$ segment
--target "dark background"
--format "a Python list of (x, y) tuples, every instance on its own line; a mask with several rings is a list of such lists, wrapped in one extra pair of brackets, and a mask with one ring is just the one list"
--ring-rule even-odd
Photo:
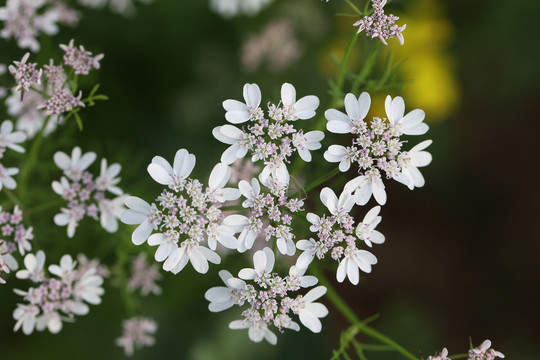
[[(447, 96), (454, 105), (442, 112), (440, 106), (407, 105), (426, 109), (430, 132), (422, 138), (432, 138), (433, 163), (423, 170), (427, 186), (412, 192), (399, 184), (386, 181), (389, 203), (383, 208), (380, 229), (388, 240), (373, 251), (379, 260), (372, 274), (364, 275), (358, 287), (343, 283), (337, 288), (362, 319), (377, 313), (381, 316), (372, 325), (414, 352), (427, 356), (447, 346), (451, 354), (466, 352), (470, 336), (476, 346), (488, 337), (508, 359), (529, 360), (540, 359), (539, 334), (538, 256), (540, 249), (537, 141), (538, 134), (539, 46), (534, 25), (540, 6), (532, 1), (403, 1), (388, 4), (388, 11), (409, 16), (405, 48), (433, 50), (452, 64), (446, 74), (454, 82), (449, 91), (436, 75), (430, 77), (434, 87), (422, 91)], [(261, 87), (264, 101), (276, 98), (282, 82), (294, 83), (299, 94), (317, 94), (323, 104), (328, 103), (327, 80), (336, 74), (327, 54), (333, 48), (339, 55), (352, 33), (351, 18), (336, 18), (332, 14), (346, 10), (339, 0), (327, 4), (314, 0), (276, 1), (256, 18), (240, 17), (226, 21), (208, 10), (207, 1), (156, 0), (152, 5), (139, 5), (137, 14), (129, 19), (104, 11), (86, 10), (77, 29), (63, 28), (59, 34), (41, 42), (60, 58), (56, 45), (74, 38), (95, 53), (105, 53), (100, 72), (89, 79), (99, 81), (110, 100), (83, 112), (85, 131), (65, 130), (83, 149), (123, 164), (123, 190), (150, 200), (160, 188), (151, 184), (145, 168), (155, 154), (172, 160), (175, 151), (183, 146), (198, 157), (194, 174), (204, 181), (225, 147), (212, 139), (211, 128), (224, 122), (221, 101), (230, 98), (241, 99), (242, 84), (256, 81)], [(339, 332), (349, 326), (332, 306), (318, 336), (305, 331), (280, 335), (277, 346), (250, 343), (245, 331), (228, 331), (227, 322), (240, 317), (235, 310), (213, 315), (207, 311), (203, 291), (219, 283), (217, 268), (236, 267), (236, 257), (211, 270), (204, 278), (189, 267), (177, 276), (164, 274), (162, 297), (150, 296), (140, 304), (140, 313), (156, 318), (159, 324), (156, 346), (137, 352), (133, 358), (216, 359), (331, 358), (331, 350), (338, 346)], [(124, 358), (121, 350), (112, 343), (121, 332), (120, 322), (125, 316), (118, 289), (108, 285), (102, 305), (91, 308), (90, 314), (66, 325), (60, 334), (34, 333), (30, 337), (10, 331), (14, 323), (11, 315), (16, 300), (9, 283), (0, 288), (0, 351), (2, 359), (65, 358)], [(264, 24), (275, 17), (287, 17), (295, 23), (305, 51), (300, 62), (275, 75), (263, 67), (252, 74), (241, 70), (238, 51), (247, 34), (260, 31)], [(74, 239), (66, 240), (64, 229), (47, 230), (52, 218), (32, 219), (41, 244), (51, 252), (48, 263), (59, 260), (55, 244), (60, 241), (64, 252), (92, 251), (98, 241), (116, 241), (112, 235), (86, 237), (83, 225)], [(416, 43), (407, 34), (414, 31), (414, 20), (451, 24), (442, 40), (435, 31), (429, 43)], [(8, 63), (23, 56), (11, 40), (1, 42), (0, 62)], [(44, 162), (57, 150), (69, 151), (73, 144), (53, 138), (43, 149)], [(397, 354), (373, 354), (369, 359), (399, 359)], [(420, 50), (406, 53), (408, 63), (415, 64)], [(51, 170), (42, 179), (49, 182), (60, 176)], [(383, 90), (379, 96), (401, 94), (396, 90)], [(15, 288), (28, 286), (10, 276)], [(122, 229), (116, 237), (129, 237), (129, 229)], [(403, 79), (414, 79), (416, 74), (402, 73)], [(407, 86), (402, 95), (409, 105)]]

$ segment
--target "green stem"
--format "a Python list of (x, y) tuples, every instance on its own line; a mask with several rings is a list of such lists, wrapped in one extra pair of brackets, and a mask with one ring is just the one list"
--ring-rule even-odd
[(363, 15), (362, 11), (361, 11), (349, 0), (345, 0), (349, 5), (357, 14), (361, 16)]
[(2, 190), (11, 201), (22, 209), (23, 207), (22, 203), (16, 195), (10, 190), (4, 187)]
[(50, 116), (47, 116), (45, 119), (43, 124), (33, 143), (27, 160), (22, 170), (20, 175), (19, 188), (19, 193), (24, 193), (25, 189), (26, 190), (28, 178), (33, 167), (37, 159), (38, 154), (42, 143), (45, 129), (50, 119)]
[[(336, 86), (341, 92), (343, 87), (346, 73), (347, 69), (348, 62), (354, 48), (355, 43), (359, 36), (356, 32), (351, 39), (347, 47), (343, 58), (341, 62), (338, 74), (336, 81)], [(334, 94), (334, 97), (342, 95), (340, 94)], [(332, 103), (335, 103), (335, 99), (333, 99)]]
[(358, 330), (368, 336), (378, 341), (391, 347), (396, 351), (403, 355), (406, 358), (412, 360), (417, 360), (419, 359), (393, 340), (362, 322), (350, 307), (344, 301), (333, 287), (331, 283), (327, 280), (322, 271), (312, 264), (310, 268), (312, 274), (318, 278), (321, 284), (327, 288), (327, 297), (338, 310), (351, 324), (356, 325)]
[[(329, 180), (335, 176), (340, 173), (339, 168), (335, 168), (330, 172), (316, 179), (304, 187), (303, 191), (306, 193), (310, 191), (318, 186), (323, 183)], [(291, 197), (294, 197), (300, 193), (300, 191), (296, 193)]]

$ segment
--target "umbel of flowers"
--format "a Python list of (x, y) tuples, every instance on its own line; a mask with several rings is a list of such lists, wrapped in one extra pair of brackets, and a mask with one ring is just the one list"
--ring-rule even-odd
[[(296, 151), (303, 161), (312, 161), (311, 151), (319, 149), (325, 133), (317, 130), (305, 132), (295, 127), (298, 121), (312, 119), (320, 102), (314, 95), (296, 99), (296, 89), (286, 82), (281, 89), (281, 101), (276, 105), (269, 102), (267, 114), (261, 109), (261, 93), (257, 84), (245, 84), (243, 93), (244, 101), (228, 100), (223, 102), (227, 124), (213, 128), (213, 137), (230, 146), (222, 153), (221, 160), (213, 169), (206, 188), (197, 180), (190, 177), (195, 164), (195, 157), (184, 149), (177, 151), (173, 165), (157, 155), (148, 166), (148, 172), (155, 181), (166, 187), (152, 204), (136, 197), (128, 197), (125, 202), (129, 209), (122, 215), (122, 222), (138, 226), (132, 234), (132, 240), (137, 246), (145, 242), (157, 247), (155, 260), (163, 263), (163, 268), (177, 274), (189, 261), (198, 273), (207, 273), (210, 262), (219, 264), (221, 259), (215, 251), (218, 243), (227, 248), (243, 253), (254, 247), (257, 239), (264, 243), (254, 255), (254, 269), (242, 269), (235, 279), (227, 269), (219, 272), (226, 287), (211, 288), (206, 294), (211, 311), (222, 311), (235, 305), (248, 307), (242, 311), (243, 319), (230, 323), (232, 329), (247, 328), (250, 339), (259, 343), (263, 338), (273, 344), (278, 340), (271, 328), (300, 330), (299, 326), (291, 316), (298, 315), (300, 322), (314, 332), (321, 331), (321, 318), (327, 315), (327, 308), (314, 302), (327, 291), (323, 286), (312, 289), (303, 296), (289, 294), (316, 285), (317, 278), (304, 275), (315, 258), (321, 260), (329, 255), (337, 264), (336, 279), (342, 283), (347, 277), (352, 284), (359, 284), (360, 271), (369, 273), (377, 262), (375, 255), (363, 248), (383, 243), (386, 239), (376, 228), (381, 221), (380, 206), (374, 206), (359, 223), (349, 214), (354, 204), (365, 205), (372, 195), (382, 205), (387, 201), (381, 177), (382, 172), (412, 188), (424, 186), (423, 177), (417, 169), (431, 162), (431, 156), (423, 150), (431, 141), (426, 141), (407, 152), (402, 149), (402, 135), (424, 134), (428, 129), (422, 111), (417, 109), (404, 116), (404, 99), (388, 97), (386, 103), (387, 118), (365, 119), (370, 107), (370, 96), (363, 92), (358, 99), (350, 93), (345, 98), (346, 114), (333, 108), (326, 111), (327, 129), (338, 134), (351, 133), (353, 137), (352, 146), (330, 145), (323, 158), (332, 163), (339, 162), (339, 170), (346, 172), (355, 163), (358, 167), (357, 176), (347, 184), (338, 197), (332, 188), (324, 187), (320, 193), (320, 201), (329, 211), (325, 214), (305, 213), (304, 199), (290, 194), (288, 165)], [(257, 177), (239, 181), (236, 188), (225, 188), (231, 176), (229, 164), (249, 154), (253, 163), (262, 162), (264, 166)], [(267, 244), (271, 244), (275, 250), (286, 257), (294, 256), (297, 248), (302, 251), (285, 277), (274, 272), (275, 254)], [(220, 208), (225, 201), (237, 200), (241, 195), (244, 199), (241, 212), (225, 216)], [(305, 232), (308, 228), (315, 235), (311, 238), (297, 240), (296, 234)], [(307, 219), (304, 226), (300, 221), (293, 222), (294, 217)]]
[(76, 315), (86, 315), (89, 311), (88, 304), (98, 305), (104, 292), (102, 286), (103, 278), (96, 274), (97, 268), (85, 266), (77, 267), (77, 262), (72, 259), (70, 255), (64, 255), (61, 259), (59, 265), (50, 265), (48, 269), (49, 273), (55, 276), (47, 276), (44, 270), (45, 258), (43, 251), (39, 251), (35, 254), (27, 254), (24, 260), (26, 268), (17, 272), (16, 276), (21, 279), (28, 279), (37, 284), (35, 287), (30, 287), (27, 291), (15, 290), (17, 294), (23, 297), (24, 303), (18, 304), (13, 314), (16, 323), (14, 328), (15, 332), (21, 328), (24, 334), (31, 334), (34, 329), (42, 331), (46, 328), (52, 333), (58, 333), (62, 328), (62, 321), (68, 321)]
[[(126, 197), (117, 185), (120, 181), (119, 174), (122, 167), (118, 164), (108, 164), (106, 159), (102, 159), (100, 175), (96, 177), (86, 169), (96, 160), (96, 154), (92, 152), (82, 154), (80, 147), (75, 147), (72, 151), (71, 156), (59, 151), (54, 154), (54, 163), (64, 171), (60, 181), (53, 181), (52, 187), (55, 192), (67, 201), (67, 207), (61, 208), (61, 212), (54, 217), (55, 224), (59, 226), (67, 226), (67, 235), (72, 238), (80, 221), (86, 216), (100, 221), (102, 227), (109, 232), (116, 232), (118, 228), (118, 221), (124, 209), (123, 204)], [(107, 198), (108, 193), (115, 195), (115, 198)]]
[[(301, 289), (314, 286), (318, 281), (315, 276), (304, 276), (304, 271), (292, 266), (289, 275), (283, 278), (273, 271), (275, 259), (273, 251), (269, 248), (265, 248), (256, 252), (253, 257), (254, 268), (244, 268), (238, 274), (238, 278), (233, 277), (227, 270), (220, 271), (220, 276), (227, 287), (216, 287), (209, 289), (204, 296), (210, 302), (209, 310), (213, 312), (221, 311), (236, 305), (241, 307), (247, 304), (247, 308), (242, 313), (243, 319), (234, 321), (229, 324), (230, 329), (248, 329), (249, 338), (256, 343), (264, 339), (272, 344), (276, 344), (278, 338), (269, 328), (273, 326), (282, 333), (284, 329), (300, 330), (299, 326), (289, 315), (297, 314), (302, 324), (314, 332), (320, 332), (322, 327), (319, 318), (325, 317), (328, 313), (327, 307), (315, 301), (326, 293), (326, 289), (323, 285), (312, 289), (305, 295), (290, 296)], [(252, 280), (253, 284), (245, 283)]]
[(234, 236), (234, 230), (222, 224), (223, 217), (220, 207), (223, 202), (237, 199), (240, 195), (239, 189), (224, 188), (231, 175), (231, 168), (223, 163), (219, 163), (212, 169), (206, 189), (200, 181), (189, 177), (195, 165), (195, 156), (184, 149), (179, 149), (175, 156), (173, 166), (166, 160), (159, 156), (154, 157), (147, 170), (155, 181), (166, 187), (151, 205), (137, 197), (128, 197), (124, 203), (129, 209), (124, 212), (121, 219), (126, 224), (139, 225), (132, 235), (132, 240), (135, 245), (140, 245), (146, 241), (152, 246), (158, 246), (155, 255), (156, 261), (163, 262), (163, 269), (178, 274), (189, 261), (198, 273), (206, 273), (209, 267), (208, 262), (220, 264), (220, 256), (215, 252), (218, 242), (229, 249), (236, 249), (238, 241)]
[[(26, 252), (31, 251), (32, 247), (30, 240), (33, 239), (33, 227), (25, 227), (23, 223), (23, 213), (19, 207), (16, 205), (12, 212), (4, 211), (0, 206), (0, 274), (9, 272), (9, 270), (17, 270), (19, 266), (15, 256), (17, 252), (22, 256), (24, 256)], [(4, 283), (5, 281), (0, 279), (0, 282)]]

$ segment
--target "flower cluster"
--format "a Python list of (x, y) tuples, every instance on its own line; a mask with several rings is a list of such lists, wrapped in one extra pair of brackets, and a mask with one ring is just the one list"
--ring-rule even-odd
[(386, 4), (387, 0), (371, 0), (374, 11), (372, 15), (366, 16), (362, 19), (354, 23), (353, 26), (359, 26), (358, 33), (359, 33), (365, 30), (366, 36), (380, 39), (383, 44), (387, 45), (386, 39), (396, 37), (402, 46), (404, 43), (404, 38), (402, 33), (405, 29), (406, 25), (399, 27), (395, 22), (400, 18), (392, 14), (388, 15), (385, 14), (383, 9)]
[(0, 206), (0, 229), (1, 233), (0, 242), (0, 255), (2, 259), (0, 262), (0, 270), (4, 272), (9, 272), (5, 269), (18, 270), (18, 263), (16, 259), (12, 254), (18, 251), (21, 256), (24, 256), (26, 252), (31, 250), (32, 246), (30, 242), (33, 238), (33, 227), (26, 227), (22, 224), (23, 220), (23, 213), (16, 205), (12, 212), (5, 211), (4, 212)]
[(259, 107), (261, 100), (261, 93), (257, 84), (245, 84), (243, 91), (245, 103), (231, 99), (223, 101), (223, 106), (226, 111), (225, 117), (227, 121), (233, 124), (249, 123), (244, 131), (232, 125), (225, 125), (214, 128), (213, 134), (216, 139), (231, 146), (222, 154), (221, 161), (230, 164), (239, 158), (243, 158), (249, 151), (253, 162), (263, 160), (265, 165), (259, 178), (263, 184), (269, 187), (279, 186), (286, 188), (289, 184), (289, 173), (286, 165), (293, 153), (297, 151), (300, 157), (307, 162), (311, 161), (311, 155), (310, 150), (315, 150), (321, 147), (320, 141), (324, 138), (324, 133), (320, 131), (311, 131), (304, 134), (303, 130), (297, 130), (291, 123), (300, 120), (310, 119), (315, 116), (315, 111), (319, 105), (319, 99), (315, 96), (306, 96), (296, 101), (296, 90), (291, 84), (285, 83), (281, 89), (281, 102), (277, 105), (268, 103), (268, 120), (264, 115), (263, 110)]
[[(60, 47), (64, 52), (63, 60), (65, 65), (71, 67), (74, 71), (75, 74), (88, 75), (92, 68), (99, 69), (100, 67), (99, 61), (105, 56), (102, 53), (96, 56), (92, 56), (92, 52), (87, 51), (81, 44), (78, 49), (74, 45), (74, 40), (72, 39), (68, 45), (61, 44)], [(55, 71), (51, 71), (56, 75), (57, 74)]]
[(140, 289), (140, 293), (142, 296), (146, 296), (151, 293), (157, 295), (161, 294), (161, 287), (155, 282), (160, 280), (162, 276), (158, 268), (155, 264), (149, 265), (147, 262), (145, 253), (142, 253), (133, 259), (132, 264), (131, 275), (128, 281), (127, 287), (129, 291), (134, 292)]
[(16, 321), (14, 332), (22, 328), (23, 334), (30, 335), (36, 329), (41, 332), (46, 328), (52, 333), (58, 333), (62, 327), (62, 320), (72, 319), (74, 315), (86, 315), (90, 309), (86, 303), (96, 305), (100, 303), (104, 291), (102, 287), (103, 279), (96, 274), (96, 269), (76, 269), (77, 262), (72, 259), (70, 255), (64, 255), (61, 259), (59, 265), (50, 265), (48, 269), (49, 273), (57, 277), (47, 277), (44, 271), (45, 257), (44, 252), (40, 251), (36, 254), (27, 254), (24, 260), (26, 268), (17, 272), (16, 276), (21, 279), (29, 279), (40, 285), (30, 288), (26, 291), (14, 290), (17, 294), (23, 296), (24, 304), (18, 304), (12, 315)]
[(374, 228), (381, 222), (380, 211), (380, 206), (373, 207), (355, 228), (354, 219), (349, 213), (354, 203), (354, 197), (350, 192), (344, 191), (338, 198), (330, 188), (323, 188), (320, 194), (321, 201), (330, 212), (329, 216), (324, 215), (320, 217), (313, 213), (307, 213), (307, 220), (311, 223), (310, 231), (317, 233), (317, 239), (301, 240), (295, 245), (304, 252), (297, 259), (296, 266), (302, 269), (306, 269), (315, 257), (322, 260), (329, 252), (332, 259), (339, 262), (337, 273), (337, 280), (342, 283), (346, 276), (352, 284), (359, 284), (359, 270), (370, 274), (372, 266), (377, 263), (377, 259), (372, 253), (358, 248), (357, 241), (362, 241), (371, 248), (372, 243), (379, 244), (385, 242), (385, 237)]
[(272, 189), (268, 192), (261, 192), (261, 186), (258, 179), (254, 178), (249, 182), (242, 179), (238, 184), (239, 190), (246, 199), (242, 204), (243, 207), (250, 209), (250, 213), (248, 217), (236, 214), (227, 216), (224, 220), (223, 223), (232, 228), (239, 234), (237, 251), (244, 252), (252, 247), (256, 238), (262, 234), (266, 240), (275, 239), (278, 248), (281, 253), (291, 256), (295, 254), (295, 244), (293, 241), (294, 236), (292, 232), (291, 222), (293, 218), (291, 214), (298, 212), (303, 210), (303, 200), (296, 198), (288, 198), (285, 189), (278, 187)]
[[(157, 183), (168, 186), (156, 199), (152, 205), (137, 197), (128, 197), (125, 202), (128, 208), (121, 217), (122, 222), (132, 225), (139, 225), (132, 235), (132, 240), (135, 245), (140, 245), (146, 241), (152, 246), (158, 246), (155, 256), (156, 261), (163, 262), (163, 269), (178, 274), (189, 261), (198, 273), (206, 273), (209, 267), (208, 262), (219, 264), (221, 260), (215, 250), (218, 242), (229, 249), (237, 249), (237, 240), (234, 236), (234, 230), (227, 226), (221, 224), (223, 216), (220, 208), (222, 202), (239, 199), (240, 194), (238, 189), (224, 188), (231, 175), (231, 168), (225, 164), (219, 163), (214, 167), (210, 175), (208, 185), (205, 190), (201, 181), (189, 177), (195, 165), (195, 156), (180, 148), (176, 153), (173, 166), (166, 160), (159, 156), (154, 157), (147, 169), (150, 175)], [(206, 240), (208, 247), (202, 245)], [(152, 234), (156, 229), (161, 232)]]
[(357, 98), (352, 94), (346, 94), (345, 103), (346, 114), (331, 108), (324, 113), (328, 121), (327, 128), (330, 132), (341, 134), (351, 133), (354, 137), (351, 146), (331, 145), (324, 154), (325, 159), (330, 162), (339, 162), (339, 170), (343, 172), (348, 171), (352, 163), (357, 163), (359, 176), (350, 181), (346, 186), (348, 190), (355, 191), (356, 204), (361, 205), (367, 204), (372, 195), (380, 205), (385, 205), (387, 197), (381, 174), (385, 173), (387, 178), (392, 178), (406, 185), (411, 189), (424, 186), (424, 179), (418, 168), (428, 165), (431, 161), (431, 155), (423, 150), (431, 144), (431, 140), (425, 140), (408, 151), (402, 151), (403, 142), (401, 135), (418, 135), (425, 134), (429, 126), (423, 122), (425, 114), (421, 109), (415, 109), (404, 116), (405, 104), (401, 97), (392, 98), (388, 95), (385, 102), (387, 118), (374, 117), (369, 123), (364, 120), (370, 108), (371, 99), (368, 93), (364, 92)]
[[(118, 220), (124, 210), (123, 203), (126, 197), (117, 185), (120, 180), (119, 175), (121, 168), (120, 164), (112, 164), (108, 166), (106, 159), (102, 159), (100, 175), (95, 178), (93, 174), (85, 170), (96, 160), (96, 154), (92, 152), (82, 154), (80, 147), (76, 147), (72, 150), (71, 157), (61, 151), (54, 153), (54, 163), (64, 171), (60, 181), (53, 181), (52, 187), (55, 192), (68, 202), (67, 208), (61, 208), (61, 212), (54, 217), (55, 224), (59, 226), (67, 226), (67, 235), (72, 238), (79, 223), (86, 216), (100, 221), (102, 227), (109, 232), (116, 232), (118, 228)], [(110, 199), (106, 197), (107, 192), (111, 193), (117, 197)]]
[[(216, 287), (209, 289), (204, 296), (210, 302), (209, 310), (213, 312), (223, 311), (235, 305), (240, 306), (249, 305), (242, 313), (244, 319), (234, 321), (229, 324), (230, 329), (248, 329), (248, 335), (252, 341), (259, 342), (265, 339), (272, 344), (276, 344), (278, 337), (269, 329), (272, 325), (281, 332), (285, 329), (300, 330), (300, 326), (291, 318), (290, 314), (298, 315), (301, 323), (313, 332), (320, 332), (322, 327), (320, 319), (328, 314), (327, 308), (322, 304), (313, 302), (326, 293), (326, 289), (323, 285), (312, 289), (306, 294), (293, 297), (289, 293), (313, 286), (319, 281), (313, 276), (304, 276), (304, 271), (292, 267), (288, 276), (282, 278), (277, 273), (272, 272), (275, 260), (273, 251), (269, 248), (265, 248), (256, 252), (253, 257), (254, 268), (244, 268), (238, 274), (238, 278), (233, 277), (228, 271), (223, 270), (218, 273), (227, 287)], [(247, 284), (245, 280), (251, 280), (255, 284)]]
[(135, 348), (140, 348), (146, 346), (151, 346), (155, 344), (155, 339), (152, 335), (157, 331), (157, 323), (153, 320), (149, 318), (139, 317), (134, 317), (123, 321), (123, 331), (122, 336), (116, 339), (116, 344), (124, 349), (126, 356), (132, 356), (134, 352)]
[[(22, 131), (13, 131), (13, 123), (9, 120), (4, 120), (0, 126), (0, 160), (4, 159), (4, 154), (7, 148), (20, 153), (24, 153), (25, 149), (19, 144), (25, 141), (27, 137)], [(6, 168), (0, 161), (0, 190), (5, 186), (6, 188), (11, 190), (16, 188), (17, 185), (12, 176), (18, 174), (19, 169), (14, 167)]]
[(491, 349), (491, 340), (485, 340), (481, 345), (476, 348), (469, 350), (468, 355), (468, 360), (494, 360), (498, 357), (499, 358), (505, 358), (504, 354), (503, 354), (498, 351)]
[(58, 28), (57, 23), (71, 23), (76, 22), (78, 18), (73, 19), (74, 13), (65, 10), (65, 6), (60, 5), (56, 5), (54, 1), (38, 0), (7, 0), (4, 7), (0, 7), (0, 21), (4, 21), (4, 26), (0, 33), (1, 37), (6, 39), (13, 38), (17, 40), (17, 43), (20, 48), (27, 48), (34, 52), (39, 51), (40, 45), (37, 39), (41, 32), (52, 35), (58, 32)]
[[(32, 114), (30, 119), (38, 123), (30, 127), (29, 135), (33, 135), (46, 116), (56, 115), (60, 118), (61, 114), (69, 112), (80, 107), (85, 107), (81, 90), (75, 97), (76, 84), (71, 76), (65, 71), (64, 66), (72, 68), (75, 75), (87, 75), (92, 68), (99, 69), (99, 61), (103, 58), (103, 54), (94, 56), (82, 46), (75, 48), (72, 39), (68, 45), (59, 45), (64, 51), (63, 64), (55, 65), (54, 60), (50, 59), (48, 64), (38, 69), (38, 63), (27, 63), (29, 53), (25, 54), (22, 59), (9, 66), (9, 70), (14, 77), (17, 84), (14, 90), (14, 95), (18, 92), (22, 93), (19, 105), (15, 100), (11, 100), (9, 113), (15, 113), (19, 116), (24, 116), (28, 113)], [(24, 100), (24, 93), (33, 90), (40, 96), (34, 96), (31, 101), (21, 104)], [(42, 108), (45, 116), (36, 116), (35, 111)], [(18, 125), (20, 129), (30, 125)]]
[(234, 17), (238, 15), (244, 15), (253, 16), (257, 14), (266, 6), (274, 0), (210, 0), (210, 8), (215, 12), (225, 18), (230, 18)]

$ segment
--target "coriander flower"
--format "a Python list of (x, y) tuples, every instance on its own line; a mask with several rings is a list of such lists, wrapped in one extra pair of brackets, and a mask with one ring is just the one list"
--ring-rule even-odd
[(252, 162), (263, 161), (265, 165), (258, 179), (266, 186), (284, 188), (288, 187), (290, 178), (287, 166), (289, 159), (296, 150), (302, 159), (307, 162), (311, 161), (310, 150), (316, 150), (321, 147), (320, 142), (324, 137), (324, 133), (317, 131), (306, 132), (296, 129), (292, 124), (298, 120), (306, 120), (315, 116), (315, 111), (319, 105), (319, 99), (315, 96), (305, 96), (297, 101), (295, 88), (291, 84), (283, 83), (281, 90), (281, 102), (277, 105), (268, 103), (267, 116), (260, 107), (261, 95), (259, 87), (255, 84), (245, 84), (243, 92), (245, 103), (231, 99), (223, 101), (223, 106), (226, 111), (225, 117), (228, 122), (235, 124), (247, 123), (242, 130), (227, 124), (213, 129), (213, 134), (216, 139), (230, 146), (224, 151), (221, 157), (222, 162), (229, 164), (250, 153)]
[(195, 165), (195, 157), (193, 154), (189, 154), (186, 149), (181, 149), (176, 152), (173, 167), (167, 160), (160, 156), (156, 156), (152, 159), (152, 163), (147, 168), (149, 174), (155, 181), (162, 185), (167, 185), (172, 189), (177, 191), (183, 189), (187, 178), (191, 173)]
[(36, 70), (37, 63), (26, 63), (29, 57), (30, 53), (26, 53), (20, 61), (14, 61), (15, 66), (11, 64), (8, 68), (10, 72), (14, 77), (17, 84), (16, 91), (28, 91), (32, 86), (41, 84), (42, 69)]
[(389, 94), (385, 100), (385, 110), (389, 121), (400, 130), (403, 134), (410, 135), (423, 135), (429, 130), (429, 126), (423, 122), (426, 113), (420, 109), (415, 109), (408, 113), (404, 117), (405, 106), (403, 98), (398, 96), (393, 99)]
[(425, 183), (424, 177), (418, 169), (418, 167), (423, 167), (429, 165), (432, 160), (431, 154), (423, 150), (432, 144), (432, 140), (426, 140), (413, 147), (410, 151), (400, 154), (398, 161), (402, 169), (401, 174), (404, 176), (395, 177), (396, 180), (403, 183), (408, 186), (411, 190), (415, 187), (422, 187)]
[(157, 230), (158, 226), (161, 222), (161, 214), (157, 209), (156, 204), (149, 205), (146, 201), (134, 196), (130, 196), (125, 199), (125, 205), (129, 208), (124, 211), (121, 217), (122, 222), (129, 225), (139, 225), (132, 234), (132, 242), (136, 245), (140, 245), (146, 241), (154, 229)]
[(411, 135), (424, 134), (428, 128), (422, 121), (425, 113), (419, 109), (414, 110), (405, 116), (403, 99), (398, 97), (393, 100), (387, 96), (386, 107), (388, 119), (375, 117), (370, 121), (365, 120), (371, 101), (369, 94), (364, 92), (357, 98), (352, 94), (347, 94), (345, 98), (345, 106), (347, 114), (335, 109), (329, 109), (324, 113), (328, 121), (327, 129), (332, 132), (342, 134), (349, 133), (354, 136), (351, 146), (331, 145), (323, 155), (328, 162), (339, 163), (339, 170), (346, 173), (354, 163), (358, 164), (358, 176), (347, 183), (345, 188), (350, 192), (354, 192), (357, 205), (365, 205), (370, 199), (372, 195), (380, 205), (385, 205), (387, 198), (382, 178), (383, 174), (412, 188), (423, 185), (423, 178), (414, 164), (419, 163), (418, 167), (428, 165), (426, 153), (416, 154), (425, 147), (424, 143), (412, 150), (413, 160), (407, 151), (402, 150), (402, 146), (405, 142), (400, 137), (404, 134)]
[(44, 272), (43, 270), (45, 262), (45, 255), (43, 251), (39, 250), (35, 255), (30, 253), (25, 256), (24, 260), (24, 264), (27, 269), (20, 270), (16, 273), (16, 277), (20, 279), (30, 279), (35, 282), (39, 282), (43, 281), (44, 277)]
[(372, 247), (372, 243), (379, 244), (383, 243), (385, 239), (384, 235), (375, 229), (375, 228), (380, 222), (382, 218), (378, 215), (380, 211), (381, 207), (379, 206), (375, 206), (367, 213), (361, 223), (359, 223), (357, 227), (355, 232), (358, 238), (366, 243), (367, 246)]
[(25, 132), (17, 131), (13, 132), (13, 123), (9, 120), (5, 120), (0, 127), (0, 149), (8, 148), (20, 153), (24, 153), (25, 149), (18, 143), (24, 142), (27, 138)]
[(428, 357), (427, 360), (452, 360), (447, 357), (448, 355), (448, 350), (445, 348), (444, 347), (439, 355), (431, 356)]
[(80, 147), (77, 146), (72, 149), (71, 158), (66, 153), (59, 151), (54, 154), (54, 161), (57, 166), (62, 169), (64, 173), (70, 180), (74, 181), (78, 181), (81, 177), (86, 169), (93, 163), (96, 158), (96, 154), (93, 152), (88, 152), (83, 155)]
[(293, 307), (294, 312), (299, 315), (299, 318), (302, 324), (315, 333), (319, 333), (322, 329), (322, 325), (319, 319), (328, 315), (328, 310), (322, 303), (314, 303), (314, 301), (318, 299), (326, 293), (327, 289), (323, 286), (319, 286), (312, 289), (305, 295), (299, 299)]
[(469, 350), (468, 354), (469, 356), (469, 360), (494, 360), (498, 357), (501, 358), (505, 358), (505, 355), (500, 352), (493, 349), (490, 349), (491, 345), (491, 340), (485, 340), (479, 347)]
[(139, 317), (133, 317), (122, 322), (123, 329), (122, 336), (116, 339), (116, 345), (123, 347), (126, 356), (132, 356), (135, 348), (139, 348), (147, 346), (151, 346), (155, 343), (155, 339), (152, 335), (157, 331), (157, 323), (153, 320), (149, 318)]
[(14, 180), (12, 176), (17, 174), (19, 173), (19, 169), (13, 167), (9, 168), (5, 168), (0, 162), (0, 190), (5, 186), (6, 188), (11, 190), (15, 189), (17, 185), (15, 180)]
[(371, 266), (377, 263), (377, 259), (374, 255), (367, 251), (358, 249), (354, 246), (348, 246), (344, 252), (344, 256), (338, 267), (336, 277), (338, 282), (343, 282), (346, 276), (353, 285), (357, 285), (359, 281), (359, 269), (367, 273), (371, 273)]
[(302, 324), (314, 332), (319, 332), (321, 328), (320, 318), (326, 316), (328, 311), (324, 305), (313, 302), (326, 292), (326, 288), (321, 286), (311, 290), (305, 295), (298, 295), (294, 297), (290, 293), (306, 288), (314, 286), (318, 280), (315, 276), (304, 276), (305, 269), (300, 269), (294, 266), (290, 268), (288, 276), (282, 277), (273, 271), (275, 259), (273, 251), (267, 247), (253, 254), (253, 268), (243, 268), (238, 274), (239, 279), (234, 277), (227, 271), (221, 271), (220, 276), (226, 286), (214, 287), (206, 292), (205, 297), (210, 303), (209, 310), (215, 312), (231, 308), (235, 305), (241, 307), (245, 306), (249, 307), (242, 312), (243, 319), (232, 321), (228, 327), (232, 329), (248, 329), (249, 338), (255, 342), (261, 342), (264, 338), (271, 344), (277, 344), (277, 337), (269, 327), (273, 326), (282, 333), (284, 329), (299, 331), (301, 327), (290, 317), (291, 313), (298, 315)]

